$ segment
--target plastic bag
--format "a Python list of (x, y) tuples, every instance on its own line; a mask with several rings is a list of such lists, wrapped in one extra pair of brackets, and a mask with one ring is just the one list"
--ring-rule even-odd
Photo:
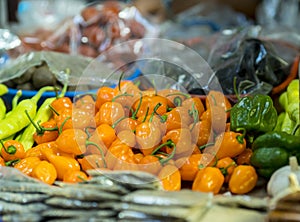
[(198, 52), (199, 54), (205, 58), (207, 58), (211, 47), (213, 43), (211, 40), (212, 36), (222, 30), (231, 28), (240, 27), (245, 27), (251, 25), (252, 21), (246, 18), (247, 17), (243, 14), (235, 11), (227, 5), (223, 5), (214, 1), (201, 1), (200, 3), (182, 12), (175, 16), (173, 20), (169, 20), (161, 25), (161, 31), (160, 35), (161, 37), (177, 41), (186, 45)]
[[(222, 85), (223, 92), (228, 95), (235, 95), (234, 87), (237, 87), (237, 92), (240, 94), (258, 94), (256, 93), (268, 94), (272, 91), (273, 87), (277, 86), (285, 80), (289, 74), (291, 65), (298, 52), (297, 48), (287, 44), (283, 41), (277, 40), (278, 41), (265, 39), (260, 34), (260, 30), (257, 26), (250, 29), (236, 30), (225, 30), (218, 38), (215, 45), (211, 51), (208, 62), (214, 71), (214, 75), (218, 78)], [(236, 78), (236, 84), (234, 81)]]
[(87, 6), (82, 10), (80, 14), (75, 16), (71, 19), (66, 20), (57, 27), (55, 31), (37, 32), (33, 35), (22, 36), (23, 43), (31, 48), (38, 50), (45, 50), (56, 51), (73, 54), (79, 54), (91, 57), (96, 57), (101, 53), (109, 48), (113, 45), (132, 39), (137, 39), (149, 36), (155, 36), (155, 28), (143, 18), (135, 7), (126, 5), (116, 1), (108, 1), (101, 3), (95, 3)]
[(300, 27), (298, 22), (300, 17), (299, 9), (299, 1), (297, 0), (263, 0), (259, 6), (257, 7), (256, 14), (258, 24), (262, 25), (266, 27), (271, 28), (277, 27), (279, 26), (290, 27), (296, 30)]

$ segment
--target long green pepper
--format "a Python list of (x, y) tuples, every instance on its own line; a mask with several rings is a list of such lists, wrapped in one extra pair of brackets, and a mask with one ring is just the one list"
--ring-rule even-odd
[(30, 124), (30, 120), (28, 119), (26, 115), (25, 110), (27, 110), (29, 115), (33, 118), (35, 117), (37, 110), (37, 104), (43, 93), (47, 91), (52, 91), (56, 88), (49, 86), (47, 86), (42, 88), (38, 91), (36, 95), (29, 99), (25, 99), (20, 102), (19, 103), (16, 108), (12, 111), (10, 115), (1, 120), (0, 121), (0, 139), (3, 139), (8, 137), (18, 132)]
[[(0, 121), (2, 118), (3, 120), (6, 114), (6, 110), (7, 112), (6, 106), (2, 98), (0, 98)], [(0, 96), (1, 96), (5, 95), (8, 91), (8, 89), (6, 85), (2, 84), (0, 84)]]
[[(52, 111), (50, 107), (51, 103), (56, 99), (64, 96), (67, 90), (67, 84), (65, 84), (60, 94), (56, 97), (47, 98), (40, 107), (37, 112), (33, 119), (33, 121), (35, 124), (40, 123), (42, 123), (48, 121), (51, 117), (53, 112)], [(21, 142), (25, 150), (26, 151), (32, 147), (34, 143), (34, 141), (33, 136), (36, 131), (34, 124), (33, 124), (29, 124), (25, 129), (20, 138), (18, 141)], [(26, 118), (30, 121), (29, 117), (24, 117)]]

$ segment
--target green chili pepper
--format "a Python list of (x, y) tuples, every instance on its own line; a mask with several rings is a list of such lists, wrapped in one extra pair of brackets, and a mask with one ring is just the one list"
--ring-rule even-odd
[(17, 106), (18, 102), (22, 95), (22, 90), (18, 90), (14, 97), (13, 97), (11, 106), (11, 110), (8, 112), (7, 112), (5, 117), (8, 117)]
[(256, 138), (252, 144), (252, 149), (254, 150), (258, 149), (262, 147), (272, 147), (275, 145), (284, 149), (292, 153), (296, 153), (300, 152), (300, 137), (283, 132), (273, 131), (274, 132), (269, 132), (261, 135)]
[(0, 84), (0, 96), (1, 96), (5, 95), (8, 91), (8, 87), (4, 84)]
[(278, 116), (276, 125), (274, 129), (272, 130), (275, 131), (281, 131), (281, 130), (285, 116), (285, 112), (281, 112)]
[[(7, 108), (6, 110), (6, 106), (2, 98), (0, 98), (0, 120), (4, 118), (6, 114)], [(0, 96), (1, 96), (5, 95), (8, 91), (8, 89), (6, 85), (2, 84), (0, 84)]]
[(282, 93), (279, 97), (278, 101), (280, 106), (281, 106), (285, 111), (287, 107), (289, 102), (288, 99), (287, 93), (286, 91)]
[(262, 176), (266, 177), (279, 168), (288, 164), (290, 155), (289, 152), (284, 149), (280, 147), (261, 147), (261, 148), (254, 150), (250, 160), (251, 164), (258, 169), (258, 173), (262, 173), (261, 177)]
[(299, 103), (299, 79), (295, 79), (291, 81), (288, 86), (286, 91), (287, 93), (287, 95), (289, 103), (291, 103), (297, 100), (298, 100)]
[(11, 113), (10, 115), (0, 121), (0, 139), (3, 139), (8, 137), (16, 133), (26, 127), (30, 122), (26, 115), (25, 110), (27, 110), (29, 114), (33, 119), (36, 114), (37, 108), (37, 103), (40, 98), (45, 91), (53, 91), (54, 87), (47, 86), (42, 88), (38, 91), (36, 95), (29, 99), (25, 99), (20, 102), (17, 106)]
[(272, 176), (272, 174), (278, 169), (274, 168), (259, 168), (255, 170), (257, 171), (257, 173), (261, 176), (268, 179)]
[(253, 96), (246, 96), (239, 100), (232, 108), (230, 112), (230, 124), (231, 130), (235, 131), (238, 129), (244, 128), (248, 132), (255, 133), (268, 132), (273, 130), (276, 125), (278, 116), (271, 97), (267, 95), (258, 94)]
[(0, 120), (4, 119), (6, 115), (6, 110), (7, 112), (6, 106), (2, 98), (0, 98)]
[(285, 113), (284, 111), (284, 116), (283, 121), (281, 126), (281, 130), (279, 131), (285, 132), (289, 134), (293, 134), (292, 133), (295, 127), (296, 123), (292, 120), (291, 119), (286, 111)]
[[(51, 117), (53, 112), (50, 106), (53, 101), (58, 98), (64, 96), (67, 90), (67, 84), (65, 84), (60, 94), (56, 97), (47, 98), (42, 104), (37, 111), (37, 112), (33, 119), (30, 115), (26, 118), (31, 122), (32, 120), (34, 124), (31, 124), (29, 124), (25, 129), (20, 138), (18, 141), (21, 142), (24, 147), (25, 151), (26, 151), (32, 147), (34, 143), (33, 135), (37, 130), (35, 126), (34, 123), (35, 124), (42, 123), (48, 121)], [(28, 113), (27, 109), (26, 112)]]

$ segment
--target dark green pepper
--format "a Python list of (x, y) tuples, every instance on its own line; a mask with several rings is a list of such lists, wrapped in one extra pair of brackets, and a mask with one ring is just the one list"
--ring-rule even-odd
[(274, 131), (272, 132), (268, 132), (257, 137), (252, 144), (252, 149), (255, 150), (262, 147), (272, 147), (275, 145), (284, 149), (285, 149), (291, 153), (296, 153), (300, 152), (300, 137), (298, 136), (292, 135), (285, 132)]
[(251, 164), (252, 165), (257, 168), (257, 171), (261, 176), (268, 177), (276, 170), (283, 166), (287, 165), (288, 164), (290, 155), (289, 152), (284, 149), (280, 147), (262, 147), (260, 148), (255, 150), (252, 155), (250, 160)]
[(236, 131), (241, 130), (239, 129), (244, 129), (248, 132), (254, 133), (259, 133), (272, 131), (276, 125), (278, 116), (277, 111), (274, 106), (272, 100), (270, 96), (261, 94), (256, 94), (258, 95), (244, 97), (235, 104), (230, 111), (230, 124), (231, 130)]
[(268, 179), (269, 178), (273, 175), (272, 174), (278, 169), (272, 168), (263, 168), (259, 169), (256, 169), (257, 173), (261, 176)]

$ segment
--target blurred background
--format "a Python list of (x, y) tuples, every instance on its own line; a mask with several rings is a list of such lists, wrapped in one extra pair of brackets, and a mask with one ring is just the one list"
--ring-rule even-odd
[[(70, 0), (66, 1), (56, 0), (0, 0), (1, 7), (0, 26), (2, 30), (0, 37), (0, 80), (14, 78), (7, 72), (1, 71), (1, 67), (20, 56), (30, 52), (59, 52), (65, 55), (82, 56), (87, 60), (99, 57), (103, 53), (117, 44), (145, 38), (156, 38), (172, 40), (182, 44), (193, 50), (205, 59), (216, 75), (227, 85), (222, 89), (228, 94), (232, 93), (232, 80), (234, 75), (241, 77), (239, 82), (245, 93), (253, 92), (270, 93), (273, 87), (279, 85), (288, 75), (288, 71), (299, 51), (300, 45), (299, 0), (246, 0), (242, 1), (232, 0), (129, 0), (122, 1), (104, 0)], [(138, 58), (143, 47), (140, 42), (132, 42), (106, 56), (107, 62), (117, 68), (124, 67), (124, 63)], [(169, 60), (185, 63), (180, 56), (171, 54)], [(174, 70), (164, 67), (165, 74), (170, 75)], [(22, 67), (25, 72), (29, 67)], [(17, 75), (23, 75), (19, 71)]]

